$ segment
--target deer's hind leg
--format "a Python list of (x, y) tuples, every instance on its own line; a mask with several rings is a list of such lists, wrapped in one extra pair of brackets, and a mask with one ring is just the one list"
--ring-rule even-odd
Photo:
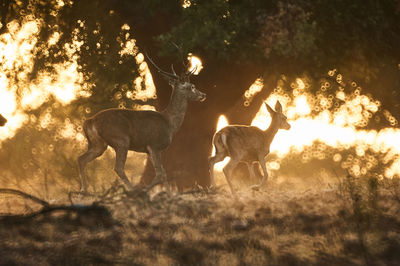
[(239, 162), (240, 161), (236, 159), (231, 157), (231, 159), (225, 167), (223, 168), (224, 174), (226, 178), (228, 184), (230, 188), (232, 195), (236, 195), (234, 190), (230, 178), (231, 180), (231, 175), (233, 170), (237, 165)]
[(87, 176), (85, 170), (86, 165), (91, 161), (100, 156), (103, 154), (107, 147), (107, 143), (100, 141), (93, 142), (93, 143), (89, 141), (88, 146), (88, 150), (78, 158), (79, 171), (81, 178), (81, 192), (87, 192)]
[(216, 188), (215, 187), (214, 170), (214, 168), (215, 163), (222, 161), (227, 155), (228, 157), (228, 151), (224, 142), (222, 138), (222, 134), (217, 133), (213, 138), (213, 142), (215, 149), (215, 155), (210, 157), (209, 157), (208, 161), (209, 165), (210, 181), (211, 184), (210, 189)]
[(214, 171), (214, 167), (215, 163), (222, 161), (226, 156), (226, 155), (224, 151), (221, 151), (221, 152), (216, 149), (216, 153), (215, 156), (213, 156), (209, 157), (209, 161), (208, 159), (209, 164), (210, 180), (211, 184), (210, 189), (216, 188), (215, 187)]

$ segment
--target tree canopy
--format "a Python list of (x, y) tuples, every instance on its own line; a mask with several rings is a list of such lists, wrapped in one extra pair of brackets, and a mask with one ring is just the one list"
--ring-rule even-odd
[[(155, 73), (153, 79), (157, 89), (157, 102), (154, 95), (139, 97), (149, 84), (143, 71), (143, 56), (138, 56), (140, 51), (149, 51), (164, 68), (181, 60), (174, 44), (181, 46), (184, 53), (192, 52), (201, 58), (205, 67), (195, 82), (210, 95), (206, 104), (190, 107), (181, 131), (167, 154), (173, 157), (183, 154), (188, 143), (198, 143), (190, 159), (171, 163), (170, 174), (188, 186), (202, 179), (202, 184), (207, 184), (207, 158), (211, 149), (211, 139), (218, 116), (226, 112), (235, 123), (250, 123), (265, 96), (269, 94), (283, 74), (292, 79), (300, 75), (307, 75), (317, 83), (332, 69), (337, 69), (385, 103), (385, 107), (398, 118), (400, 111), (400, 51), (398, 47), (400, 40), (400, 3), (395, 0), (339, 0), (329, 1), (201, 0), (182, 1), (144, 0), (137, 1), (117, 0), (63, 1), (1, 0), (1, 36), (2, 44), (17, 40), (17, 33), (29, 22), (34, 29), (27, 38), (18, 39), (25, 47), (30, 47), (27, 55), (20, 54), (9, 66), (5, 63), (8, 59), (3, 53), (1, 72), (8, 84), (6, 89), (14, 94), (24, 120), (24, 126), (19, 127), (14, 137), (2, 142), (2, 167), (9, 170), (9, 178), (14, 175), (25, 176), (38, 170), (43, 175), (43, 165), (50, 162), (59, 166), (56, 176), (67, 178), (76, 175), (75, 155), (83, 149), (78, 140), (72, 146), (67, 144), (80, 134), (82, 121), (99, 110), (110, 107), (138, 108), (142, 105), (156, 105), (159, 110), (169, 99), (169, 85)], [(21, 107), (35, 87), (54, 84), (57, 80), (78, 89), (67, 103), (61, 102), (56, 93), (46, 89), (46, 97), (34, 106)], [(265, 78), (265, 88), (249, 107), (243, 107), (243, 92), (259, 77)], [(73, 70), (76, 79), (60, 79), (60, 73), (66, 69)], [(70, 126), (72, 131), (69, 138), (60, 137), (60, 129)], [(202, 127), (197, 133), (191, 130), (200, 123)], [(23, 58), (32, 60), (22, 65)], [(45, 77), (50, 77), (48, 83), (42, 82)], [(187, 175), (193, 176), (187, 181)]]
[[(304, 66), (313, 66), (330, 67), (334, 64), (348, 60), (357, 56), (373, 63), (384, 60), (395, 62), (393, 53), (399, 40), (399, 26), (397, 22), (399, 18), (399, 13), (397, 9), (398, 2), (393, 0), (383, 1), (322, 1), (263, 1), (259, 0), (243, 1), (232, 1), (218, 0), (216, 1), (192, 1), (190, 6), (182, 10), (179, 22), (172, 26), (171, 30), (158, 36), (159, 40), (166, 44), (171, 41), (182, 43), (188, 51), (195, 51), (201, 55), (205, 54), (230, 61), (235, 60), (239, 61), (259, 60), (268, 65), (270, 60), (274, 63), (278, 60), (295, 60), (299, 62), (309, 62)], [(169, 45), (163, 45), (167, 50)]]

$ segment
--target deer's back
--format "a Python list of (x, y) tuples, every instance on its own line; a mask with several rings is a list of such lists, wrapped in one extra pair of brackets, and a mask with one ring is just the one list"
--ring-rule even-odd
[(256, 127), (251, 126), (237, 125), (231, 125), (224, 128), (217, 132), (214, 138), (214, 145), (219, 145), (215, 142), (218, 142), (224, 146), (224, 150), (227, 152), (227, 156), (241, 160), (246, 161), (254, 161), (258, 160), (258, 155), (261, 154), (266, 155), (268, 152), (268, 147), (265, 146), (265, 138), (262, 130)]
[(92, 124), (96, 127), (96, 130), (101, 138), (110, 146), (116, 146), (120, 140), (129, 140), (129, 149), (140, 152), (147, 152), (146, 146), (150, 146), (162, 150), (166, 148), (170, 144), (172, 137), (169, 131), (169, 125), (167, 121), (159, 112), (153, 111), (140, 111), (124, 109), (108, 109), (98, 113), (90, 119)]

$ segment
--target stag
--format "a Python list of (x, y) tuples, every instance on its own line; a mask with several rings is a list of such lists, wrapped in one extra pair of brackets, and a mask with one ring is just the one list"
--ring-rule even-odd
[(112, 147), (115, 151), (116, 157), (114, 170), (128, 188), (133, 188), (127, 177), (124, 170), (127, 154), (129, 150), (143, 153), (147, 153), (154, 167), (156, 176), (151, 184), (156, 184), (161, 181), (166, 182), (166, 173), (162, 165), (161, 158), (161, 154), (170, 144), (174, 135), (180, 128), (184, 118), (188, 103), (188, 101), (198, 101), (203, 102), (206, 98), (206, 94), (196, 89), (195, 85), (190, 82), (189, 78), (196, 70), (184, 72), (181, 76), (176, 74), (171, 64), (172, 73), (164, 71), (159, 67), (147, 56), (149, 60), (159, 73), (168, 80), (169, 84), (172, 88), (172, 92), (170, 101), (166, 108), (161, 112), (146, 110), (108, 109), (99, 112), (92, 117), (87, 119), (83, 125), (84, 132), (88, 142), (88, 150), (78, 158), (79, 170), (81, 178), (81, 192), (87, 192), (87, 176), (85, 172), (85, 167), (87, 163), (102, 155), (108, 146)]
[(224, 167), (223, 171), (232, 194), (235, 195), (235, 193), (230, 180), (232, 172), (239, 162), (245, 162), (248, 167), (250, 175), (254, 177), (253, 163), (257, 162), (261, 165), (263, 172), (263, 177), (260, 184), (252, 186), (252, 188), (257, 189), (261, 187), (268, 178), (268, 173), (266, 168), (265, 157), (270, 153), (270, 145), (274, 137), (279, 129), (289, 130), (291, 125), (287, 122), (287, 118), (282, 112), (282, 107), (279, 101), (277, 101), (275, 107), (275, 112), (266, 102), (265, 104), (272, 118), (271, 124), (268, 129), (262, 130), (253, 126), (235, 125), (231, 125), (223, 128), (213, 136), (213, 143), (216, 151), (215, 156), (209, 158), (209, 166), (211, 182), (211, 188), (215, 188), (214, 171), (214, 164), (221, 161), (226, 157), (230, 157), (229, 163)]

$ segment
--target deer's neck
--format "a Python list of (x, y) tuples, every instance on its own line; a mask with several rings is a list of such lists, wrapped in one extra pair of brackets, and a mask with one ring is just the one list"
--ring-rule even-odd
[(171, 132), (172, 134), (176, 133), (182, 125), (186, 111), (187, 107), (187, 100), (184, 95), (178, 94), (177, 90), (173, 90), (171, 97), (171, 99), (168, 105), (164, 111), (162, 113), (166, 118), (168, 121), (170, 125)]
[(268, 129), (265, 130), (264, 133), (266, 144), (268, 148), (269, 148), (272, 141), (279, 129), (279, 126), (278, 121), (277, 121), (274, 119), (272, 119), (271, 123)]

